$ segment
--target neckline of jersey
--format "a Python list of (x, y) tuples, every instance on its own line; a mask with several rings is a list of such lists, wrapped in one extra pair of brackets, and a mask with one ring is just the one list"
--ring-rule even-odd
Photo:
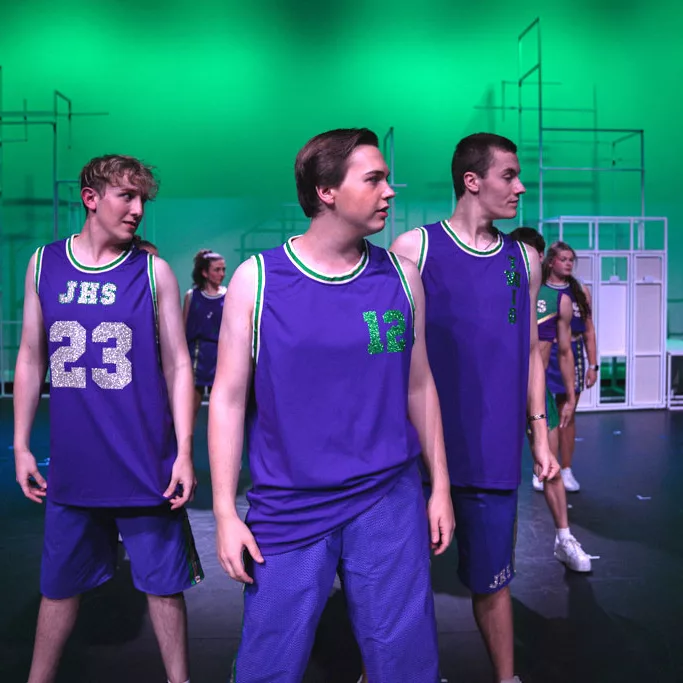
[(564, 285), (557, 285), (546, 281), (543, 285), (550, 287), (551, 289), (558, 290), (562, 290), (566, 289), (570, 287), (569, 283), (565, 283)]
[(497, 241), (493, 246), (485, 250), (478, 250), (466, 244), (460, 239), (455, 231), (452, 227), (447, 219), (441, 221), (442, 227), (455, 243), (460, 248), (468, 254), (479, 257), (489, 257), (498, 253), (503, 248), (503, 238), (501, 234), (497, 229)]
[(211, 295), (207, 294), (204, 290), (200, 289), (199, 291), (206, 299), (211, 300), (216, 300), (221, 298), (225, 296), (228, 289), (224, 286), (219, 287), (219, 292), (215, 295)]
[(73, 248), (73, 242), (78, 235), (71, 235), (66, 241), (66, 251), (67, 257), (71, 264), (78, 270), (88, 273), (100, 273), (112, 270), (125, 261), (132, 253), (132, 249), (128, 249), (111, 261), (101, 266), (90, 266), (80, 263), (76, 257)]
[(336, 275), (328, 275), (315, 270), (306, 264), (297, 254), (292, 246), (294, 241), (302, 235), (291, 236), (284, 245), (285, 253), (296, 268), (306, 276), (316, 281), (327, 284), (346, 284), (359, 276), (365, 269), (369, 262), (369, 249), (367, 241), (363, 239), (364, 250), (359, 260), (355, 266), (347, 272)]

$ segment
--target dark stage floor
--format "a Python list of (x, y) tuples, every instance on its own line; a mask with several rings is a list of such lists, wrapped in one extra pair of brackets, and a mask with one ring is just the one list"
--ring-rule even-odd
[[(655, 411), (579, 415), (575, 473), (582, 484), (582, 492), (570, 496), (572, 529), (589, 553), (600, 556), (589, 576), (570, 574), (553, 557), (553, 526), (542, 495), (530, 490), (530, 456), (525, 456), (525, 483), (521, 489), (517, 554), (517, 577), (513, 583), (517, 668), (525, 683), (683, 683), (683, 593), (677, 588), (683, 573), (683, 414)], [(25, 500), (14, 480), (11, 402), (3, 399), (0, 403), (0, 606), (0, 683), (25, 683), (28, 670), (37, 611), (43, 508)], [(57, 679), (61, 683), (161, 683), (165, 678), (146, 610), (145, 599), (132, 588), (126, 561), (115, 580), (87, 596)], [(193, 683), (226, 682), (238, 640), (241, 620), (241, 588), (224, 575), (215, 558), (205, 430), (207, 409), (202, 409), (197, 430), (196, 459), (200, 488), (189, 512), (207, 580), (188, 593)], [(472, 617), (466, 591), (456, 582), (454, 553), (433, 563), (442, 673), (452, 683), (491, 683), (490, 668)], [(359, 658), (345, 618), (342, 594), (335, 590), (321, 623), (306, 683), (355, 683), (359, 670)], [(47, 402), (41, 404), (32, 445), (38, 459), (48, 453)]]

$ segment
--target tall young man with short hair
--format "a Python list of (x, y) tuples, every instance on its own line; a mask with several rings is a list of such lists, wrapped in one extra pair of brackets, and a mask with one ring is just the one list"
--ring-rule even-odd
[[(150, 615), (170, 683), (189, 681), (186, 614), (183, 591), (203, 578), (185, 510), (196, 485), (192, 461), (192, 371), (184, 337), (177, 282), (167, 263), (131, 244), (147, 203), (156, 194), (157, 184), (150, 168), (131, 156), (111, 155), (94, 159), (81, 171), (81, 197), (87, 214), (81, 233), (39, 248), (30, 261), (26, 277), (22, 337), (17, 360), (14, 388), (16, 479), (28, 499), (38, 503), (46, 499), (45, 534), (41, 574), (41, 602), (29, 683), (54, 682), (61, 653), (76, 620), (80, 595), (110, 579), (115, 571), (119, 532), (129, 557), (135, 586), (148, 595)], [(50, 465), (47, 483), (40, 473), (28, 441), (47, 367), (50, 371)]]
[(449, 219), (406, 232), (395, 241), (392, 250), (417, 264), (425, 287), (427, 351), (440, 399), (457, 530), (460, 579), (472, 592), (474, 614), (490, 655), (498, 681), (514, 681), (512, 605), (508, 586), (514, 575), (514, 545), (523, 442), (527, 421), (534, 435), (535, 471), (541, 481), (556, 474), (558, 466), (548, 447), (543, 366), (539, 350), (534, 312), (541, 274), (538, 256), (498, 231), (492, 221), (515, 217), (520, 194), (525, 193), (514, 143), (500, 136), (484, 133), (467, 136), (456, 145), (451, 171), (458, 205)]
[[(299, 683), (304, 674), (319, 620), (338, 570), (365, 666), (372, 683), (436, 683), (438, 675), (437, 637), (429, 572), (429, 544), (438, 555), (451, 543), (454, 524), (437, 394), (427, 360), (424, 330), (424, 295), (417, 268), (405, 260), (371, 244), (366, 237), (383, 230), (393, 193), (376, 135), (367, 129), (340, 129), (314, 136), (297, 155), (295, 173), (300, 204), (311, 221), (306, 233), (241, 264), (228, 287), (219, 342), (217, 371), (209, 409), (209, 448), (219, 560), (232, 578), (245, 583), (243, 635), (232, 674), (237, 683), (268, 681)], [(253, 484), (246, 524), (240, 520), (235, 507), (245, 416), (248, 422), (248, 450)], [(417, 462), (422, 451), (434, 491), (426, 514)]]

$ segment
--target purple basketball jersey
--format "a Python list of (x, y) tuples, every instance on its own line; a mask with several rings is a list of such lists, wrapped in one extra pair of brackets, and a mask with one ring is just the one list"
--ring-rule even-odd
[(519, 486), (522, 448), (525, 435), (529, 357), (530, 314), (528, 260), (523, 246), (499, 232), (494, 247), (484, 252), (473, 249), (461, 242), (446, 220), (420, 228), (422, 246), (418, 265), (422, 274), (426, 297), (426, 340), (429, 359), (440, 400), (450, 477), (452, 485), (496, 489), (512, 489)]
[(80, 264), (73, 254), (73, 237), (40, 248), (36, 255), (35, 282), (40, 301), (47, 339), (51, 382), (50, 397), (50, 425), (51, 433), (48, 495), (52, 501), (65, 505), (99, 507), (156, 505), (163, 502), (163, 493), (168, 485), (177, 448), (166, 385), (161, 366), (157, 334), (156, 288), (152, 256), (134, 247), (105, 266), (91, 267)]
[(396, 256), (366, 242), (363, 256), (353, 271), (332, 278), (315, 272), (298, 259), (290, 242), (255, 257), (259, 275), (254, 318), (254, 389), (249, 417), (249, 454), (253, 488), (247, 495), (251, 507), (246, 518), (263, 553), (276, 554), (311, 544), (339, 528), (379, 500), (393, 487), (407, 467), (414, 466), (419, 450), (416, 435), (408, 419), (408, 384), (413, 335), (413, 297)]
[(192, 360), (196, 386), (209, 386), (213, 385), (216, 370), (218, 341), (222, 318), (226, 289), (222, 287), (220, 293), (214, 296), (209, 295), (195, 286), (192, 290), (186, 326), (186, 334), (190, 355)]

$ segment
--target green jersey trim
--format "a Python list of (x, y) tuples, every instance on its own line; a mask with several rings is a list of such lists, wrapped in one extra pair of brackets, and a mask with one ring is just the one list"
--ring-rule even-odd
[(345, 273), (332, 276), (320, 273), (311, 268), (304, 263), (295, 252), (292, 245), (297, 236), (288, 239), (284, 246), (285, 252), (295, 267), (308, 277), (319, 282), (327, 284), (345, 284), (357, 278), (365, 269), (369, 261), (369, 250), (366, 240), (363, 241), (363, 252), (357, 264), (350, 270)]
[(45, 246), (42, 246), (37, 249), (35, 253), (34, 272), (34, 278), (35, 290), (38, 295), (39, 291), (40, 280), (42, 272), (42, 263), (44, 251)]
[(133, 251), (129, 248), (113, 260), (108, 263), (101, 266), (88, 266), (81, 263), (76, 259), (73, 250), (73, 242), (76, 236), (77, 235), (71, 235), (66, 241), (66, 249), (67, 257), (73, 267), (83, 272), (90, 273), (100, 273), (109, 271), (115, 268), (126, 260)]
[(519, 246), (523, 256), (525, 264), (528, 280), (530, 284), (531, 281), (530, 264), (527, 249), (527, 245), (522, 242), (516, 242)]
[(152, 297), (155, 318), (155, 322), (158, 329), (158, 297), (154, 264), (154, 256), (148, 252), (147, 257), (147, 268), (150, 290)]
[(415, 342), (415, 305), (413, 295), (409, 283), (399, 259), (397, 255), (389, 251), (388, 254), (398, 274), (405, 293), (409, 302), (411, 311), (411, 324), (413, 339)]
[(420, 248), (417, 263), (418, 271), (422, 274), (426, 260), (428, 248), (428, 233), (424, 227), (417, 228), (420, 235)]
[(497, 240), (493, 246), (485, 250), (478, 250), (466, 244), (460, 239), (451, 226), (448, 220), (444, 219), (441, 222), (442, 227), (455, 243), (459, 247), (468, 254), (479, 257), (489, 257), (498, 253), (503, 248), (503, 238), (500, 232), (497, 232)]
[(263, 255), (259, 254), (252, 256), (255, 260), (257, 271), (254, 306), (252, 324), (253, 328), (252, 341), (252, 356), (256, 364), (260, 349), (261, 336), (260, 335), (260, 327), (263, 309), (265, 282), (265, 269)]

